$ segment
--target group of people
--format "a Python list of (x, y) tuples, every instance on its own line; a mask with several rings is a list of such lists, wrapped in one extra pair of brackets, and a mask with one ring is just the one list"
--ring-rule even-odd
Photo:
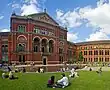
[[(51, 77), (48, 81), (47, 87), (54, 88), (64, 88), (68, 86), (69, 84), (70, 86), (70, 82), (67, 76), (63, 73), (60, 75), (63, 77), (56, 82), (55, 81), (55, 76), (51, 76)], [(70, 77), (79, 77), (78, 73), (76, 72), (74, 68), (72, 68), (71, 73), (69, 76)]]
[(10, 71), (8, 75), (6, 73), (2, 73), (2, 77), (3, 79), (8, 78), (11, 80), (14, 79), (18, 79), (18, 77), (13, 75), (15, 74), (11, 71)]
[(55, 81), (55, 76), (51, 76), (51, 77), (48, 81), (47, 87), (54, 88), (64, 88), (68, 86), (69, 85), (69, 81), (68, 77), (65, 77), (67, 76), (63, 73), (62, 75), (61, 73), (62, 78), (56, 82)]

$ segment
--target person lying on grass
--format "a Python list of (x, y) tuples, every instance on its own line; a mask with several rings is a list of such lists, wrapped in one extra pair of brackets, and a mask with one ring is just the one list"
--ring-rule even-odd
[(10, 71), (9, 74), (9, 79), (18, 79), (18, 77), (15, 77), (12, 71)]

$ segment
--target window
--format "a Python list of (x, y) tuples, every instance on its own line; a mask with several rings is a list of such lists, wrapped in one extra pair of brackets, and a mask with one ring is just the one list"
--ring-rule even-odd
[(87, 51), (84, 51), (84, 55), (87, 55)]
[(38, 46), (34, 46), (34, 52), (38, 52)]
[(94, 58), (94, 62), (98, 62), (98, 58)]
[(59, 54), (63, 54), (63, 49), (61, 48), (59, 48)]
[(19, 62), (25, 62), (25, 56), (23, 55), (19, 55)]
[(105, 55), (109, 55), (109, 50), (105, 50)]
[(2, 52), (8, 52), (8, 45), (2, 45)]
[(64, 39), (64, 35), (62, 35), (60, 34), (59, 38), (62, 39)]
[(23, 44), (18, 44), (17, 49), (18, 52), (25, 51), (25, 45)]
[(89, 51), (89, 55), (92, 55), (92, 51)]
[(25, 25), (19, 25), (18, 28), (18, 32), (25, 32)]
[(96, 51), (98, 50), (94, 51), (94, 55), (98, 55), (98, 51)]
[(103, 55), (103, 50), (99, 50), (99, 55)]
[(109, 58), (105, 58), (105, 62), (109, 62)]
[(101, 58), (99, 58), (100, 63), (101, 62)]

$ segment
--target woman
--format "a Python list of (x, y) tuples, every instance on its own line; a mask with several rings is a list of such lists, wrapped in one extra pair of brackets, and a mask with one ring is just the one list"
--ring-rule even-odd
[(54, 84), (55, 76), (51, 76), (51, 77), (48, 81), (47, 87), (53, 88), (55, 85)]

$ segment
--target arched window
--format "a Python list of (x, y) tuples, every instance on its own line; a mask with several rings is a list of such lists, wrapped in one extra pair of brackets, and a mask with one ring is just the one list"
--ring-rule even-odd
[(25, 51), (25, 44), (18, 44), (17, 49), (18, 53), (19, 52)]
[(19, 25), (18, 28), (18, 32), (25, 32), (25, 25)]
[(2, 52), (8, 52), (8, 45), (2, 45)]
[(54, 41), (50, 40), (49, 43), (49, 52), (52, 53), (53, 53), (54, 47), (54, 43), (53, 45)]
[(46, 39), (42, 39), (42, 52), (47, 52), (47, 40)]
[(35, 42), (33, 44), (33, 48), (34, 52), (39, 52), (40, 50), (40, 39), (39, 38), (35, 38), (33, 42)]
[(2, 52), (4, 52), (5, 48), (4, 44), (3, 46), (2, 44)]

